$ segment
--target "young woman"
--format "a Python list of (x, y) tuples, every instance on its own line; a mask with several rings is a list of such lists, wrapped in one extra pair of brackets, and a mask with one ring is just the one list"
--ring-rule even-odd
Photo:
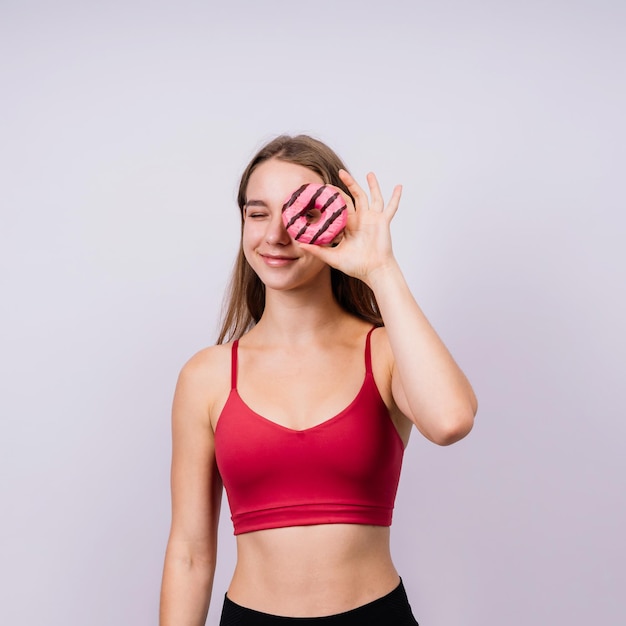
[[(389, 530), (403, 452), (413, 426), (434, 443), (446, 446), (464, 437), (472, 427), (477, 404), (472, 388), (416, 303), (391, 250), (390, 223), (399, 205), (401, 188), (396, 186), (386, 206), (374, 174), (367, 174), (368, 195), (345, 169), (337, 155), (324, 144), (307, 136), (280, 136), (261, 149), (242, 175), (238, 197), (242, 221), (241, 246), (230, 290), (230, 299), (218, 344), (199, 352), (182, 368), (173, 405), (172, 524), (166, 555), (161, 597), (161, 626), (199, 626), (205, 623), (216, 562), (218, 518), (223, 484), (227, 491), (237, 542), (237, 564), (223, 604), (221, 625), (289, 624), (337, 626), (378, 624), (388, 626), (417, 625), (389, 551)], [(348, 207), (348, 221), (343, 235), (327, 246), (301, 244), (293, 240), (282, 223), (281, 210), (286, 197), (305, 183), (327, 183), (340, 189)]]

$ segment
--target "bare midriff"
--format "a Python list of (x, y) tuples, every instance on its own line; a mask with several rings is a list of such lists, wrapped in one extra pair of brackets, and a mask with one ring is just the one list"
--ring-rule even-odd
[(275, 615), (294, 617), (316, 617), (340, 613), (364, 605), (389, 593), (399, 584), (399, 577), (391, 560), (389, 544), (390, 531), (389, 527), (347, 524), (309, 525), (250, 532), (237, 536), (237, 564), (227, 595), (234, 602), (242, 606)]

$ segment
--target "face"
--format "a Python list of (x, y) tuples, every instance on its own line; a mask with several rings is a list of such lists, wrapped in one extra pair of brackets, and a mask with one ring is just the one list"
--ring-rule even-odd
[(328, 267), (295, 244), (286, 230), (282, 221), (282, 207), (287, 197), (296, 189), (305, 183), (320, 183), (324, 182), (319, 175), (306, 167), (270, 158), (257, 167), (250, 177), (246, 191), (246, 204), (244, 208), (243, 251), (248, 262), (267, 288), (285, 289), (298, 287), (317, 276)]

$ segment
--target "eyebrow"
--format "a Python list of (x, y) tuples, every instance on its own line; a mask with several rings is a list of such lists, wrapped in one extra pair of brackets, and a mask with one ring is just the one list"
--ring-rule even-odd
[(244, 205), (244, 209), (255, 206), (266, 207), (268, 206), (264, 201), (260, 200), (248, 200)]

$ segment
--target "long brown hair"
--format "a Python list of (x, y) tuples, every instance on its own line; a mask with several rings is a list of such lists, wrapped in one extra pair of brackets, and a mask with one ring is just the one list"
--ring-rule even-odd
[[(243, 233), (244, 211), (248, 183), (251, 175), (260, 164), (272, 158), (304, 166), (318, 174), (324, 182), (340, 188), (349, 195), (351, 194), (338, 176), (339, 169), (346, 169), (338, 155), (324, 143), (306, 135), (291, 136), (281, 135), (268, 143), (257, 152), (242, 174), (237, 199), (241, 214), (241, 227)], [(229, 287), (226, 294), (222, 323), (217, 343), (221, 344), (240, 337), (260, 320), (265, 306), (265, 286), (246, 261), (241, 244), (239, 249)], [(331, 284), (334, 297), (340, 306), (349, 313), (376, 325), (382, 325), (382, 320), (374, 294), (366, 284), (331, 267)]]

